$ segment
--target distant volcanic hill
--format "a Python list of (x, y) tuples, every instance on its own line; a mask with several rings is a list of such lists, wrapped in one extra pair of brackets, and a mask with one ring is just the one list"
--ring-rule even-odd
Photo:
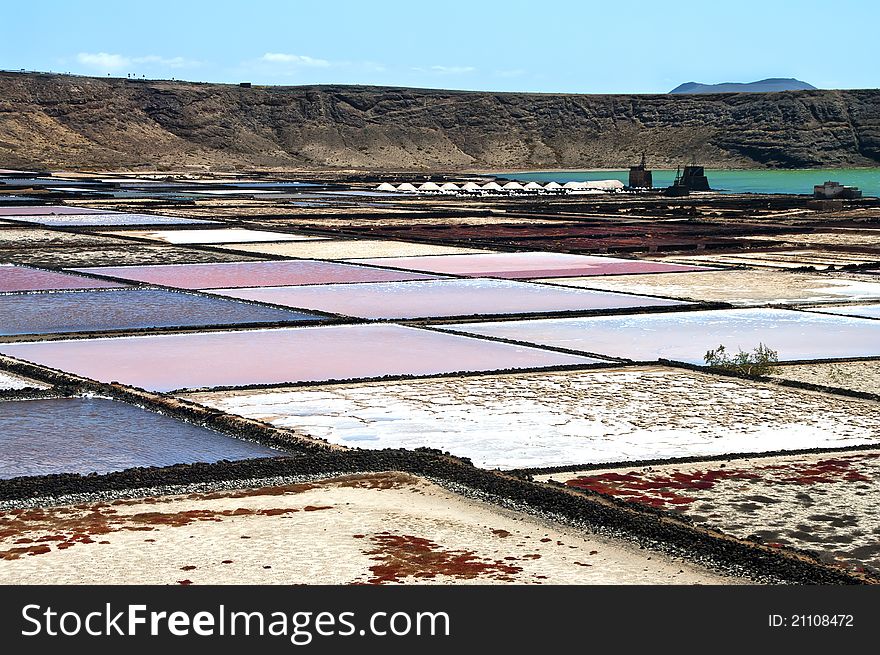
[(361, 86), (257, 86), (2, 72), (0, 76), (0, 168), (206, 169), (358, 170), (362, 171), (469, 170), (484, 171), (597, 168), (621, 168), (639, 162), (644, 151), (652, 168), (670, 168), (695, 160), (703, 166), (730, 168), (876, 166), (880, 163), (880, 90), (817, 90), (776, 93), (603, 95), (478, 92)]
[(701, 94), (724, 93), (759, 93), (789, 91), (818, 90), (813, 85), (793, 78), (769, 78), (763, 80), (747, 83), (727, 82), (715, 84), (705, 84), (694, 82), (688, 82), (680, 85), (668, 93), (672, 94)]

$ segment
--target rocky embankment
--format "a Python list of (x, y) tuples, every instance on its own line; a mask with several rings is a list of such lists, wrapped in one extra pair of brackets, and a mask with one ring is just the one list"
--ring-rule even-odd
[(663, 95), (583, 95), (498, 93), (345, 86), (263, 87), (0, 72), (0, 166), (55, 168), (251, 168), (395, 170), (484, 170), (554, 168), (621, 167), (637, 160), (645, 150), (653, 167), (674, 166), (694, 159), (710, 167), (753, 167), (877, 166), (880, 162), (880, 90), (810, 91), (757, 94)]

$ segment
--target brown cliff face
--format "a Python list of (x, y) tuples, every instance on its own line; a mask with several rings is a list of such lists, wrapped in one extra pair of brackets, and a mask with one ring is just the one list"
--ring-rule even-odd
[(478, 170), (611, 167), (627, 166), (647, 151), (651, 167), (674, 166), (695, 158), (703, 165), (721, 167), (871, 166), (880, 164), (880, 90), (814, 91), (756, 94), (677, 95), (608, 95), (512, 94), (346, 86), (260, 87), (31, 74), (1, 73), (0, 78), (0, 167), (180, 168), (194, 165), (222, 169), (249, 168), (400, 170)]

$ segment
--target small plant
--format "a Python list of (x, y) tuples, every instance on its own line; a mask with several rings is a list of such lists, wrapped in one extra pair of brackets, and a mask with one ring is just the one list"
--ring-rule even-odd
[(832, 383), (844, 385), (852, 382), (852, 378), (853, 374), (842, 369), (837, 366), (832, 365), (829, 369), (828, 374), (828, 378)]
[(707, 366), (717, 369), (755, 376), (762, 376), (771, 375), (777, 371), (774, 364), (778, 363), (778, 352), (760, 343), (751, 353), (740, 350), (737, 354), (731, 357), (728, 353), (724, 345), (719, 345), (716, 349), (707, 351), (704, 359)]

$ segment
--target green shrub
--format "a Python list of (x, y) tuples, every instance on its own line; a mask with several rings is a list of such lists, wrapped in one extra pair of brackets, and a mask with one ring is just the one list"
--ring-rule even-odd
[(741, 350), (735, 355), (731, 357), (723, 345), (719, 345), (716, 349), (708, 351), (704, 358), (706, 365), (712, 368), (756, 376), (762, 376), (771, 375), (777, 371), (774, 366), (778, 361), (778, 352), (761, 343), (750, 353)]

